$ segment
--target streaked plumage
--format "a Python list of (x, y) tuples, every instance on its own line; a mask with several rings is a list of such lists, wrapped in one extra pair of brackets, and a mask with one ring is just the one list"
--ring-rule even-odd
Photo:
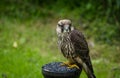
[(58, 44), (61, 51), (65, 58), (66, 57), (69, 61), (69, 62), (73, 64), (77, 64), (78, 66), (82, 66), (86, 73), (88, 77), (89, 78), (96, 78), (94, 74), (93, 69), (90, 58), (89, 54), (89, 50), (88, 45), (85, 39), (83, 34), (77, 30), (75, 29), (74, 28), (72, 25), (71, 21), (67, 19), (63, 19), (65, 20), (61, 20), (59, 21), (56, 29), (58, 37)]

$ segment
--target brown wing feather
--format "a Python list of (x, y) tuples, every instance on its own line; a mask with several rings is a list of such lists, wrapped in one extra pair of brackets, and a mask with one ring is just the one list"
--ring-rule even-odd
[(91, 62), (89, 54), (89, 50), (88, 45), (83, 34), (77, 30), (73, 30), (72, 32), (71, 30), (70, 38), (74, 46), (75, 50), (75, 51), (77, 54), (78, 55), (79, 55), (82, 61), (85, 62), (88, 67), (91, 71), (92, 72), (93, 72), (93, 68)]

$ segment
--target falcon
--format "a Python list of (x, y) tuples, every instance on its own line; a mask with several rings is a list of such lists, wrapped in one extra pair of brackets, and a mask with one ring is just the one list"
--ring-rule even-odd
[(56, 26), (56, 30), (58, 37), (58, 45), (64, 57), (68, 59), (68, 62), (63, 63), (62, 65), (67, 65), (69, 69), (70, 68), (76, 67), (78, 68), (82, 67), (82, 68), (86, 73), (88, 78), (96, 78), (94, 74), (93, 68), (92, 65), (89, 54), (89, 50), (88, 45), (84, 36), (82, 33), (82, 32), (79, 31), (72, 26), (72, 24), (71, 20), (67, 19), (63, 19), (63, 20), (58, 21), (57, 28)]

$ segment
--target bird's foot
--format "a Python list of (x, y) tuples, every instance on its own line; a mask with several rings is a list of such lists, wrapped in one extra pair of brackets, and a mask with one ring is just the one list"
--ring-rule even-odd
[(69, 62), (64, 62), (60, 65), (63, 66), (68, 66), (72, 64)]
[(69, 65), (68, 68), (75, 68), (79, 69), (79, 67), (75, 64), (71, 64), (73, 65)]
[(65, 62), (60, 65), (62, 66), (68, 66), (68, 68), (75, 68), (79, 69), (79, 67), (75, 64), (69, 62)]

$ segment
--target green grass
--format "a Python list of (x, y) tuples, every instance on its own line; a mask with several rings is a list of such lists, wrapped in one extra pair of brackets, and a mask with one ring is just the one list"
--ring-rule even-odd
[[(36, 20), (30, 20), (21, 22), (21, 21), (18, 20), (2, 19), (0, 21), (0, 78), (43, 78), (42, 74), (41, 73), (41, 67), (45, 64), (55, 61), (64, 61), (66, 60), (62, 55), (58, 49), (57, 44), (57, 37), (55, 29), (57, 20), (44, 22), (38, 19)], [(118, 55), (120, 50), (119, 46), (110, 46), (112, 45), (94, 43), (95, 45), (94, 47), (90, 47), (93, 65), (97, 78), (108, 78), (112, 77), (111, 74), (112, 68), (117, 67), (119, 63), (114, 63), (118, 61), (116, 56)], [(81, 78), (87, 78), (84, 72), (81, 74)], [(16, 45), (18, 46), (14, 46), (14, 43), (18, 44)]]

